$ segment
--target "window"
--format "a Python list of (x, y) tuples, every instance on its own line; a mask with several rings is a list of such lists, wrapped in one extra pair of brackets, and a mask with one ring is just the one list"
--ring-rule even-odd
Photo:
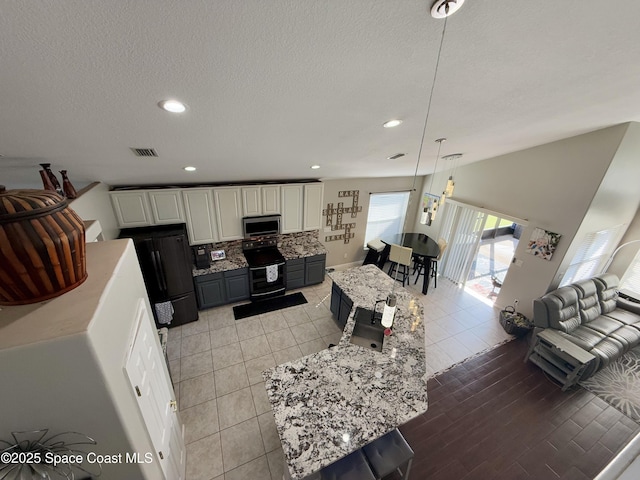
[(636, 255), (623, 276), (620, 283), (619, 290), (623, 293), (640, 300), (640, 250)]
[(623, 225), (618, 225), (608, 229), (587, 234), (579, 247), (561, 281), (559, 286), (564, 286), (590, 277), (598, 273), (603, 265), (611, 254), (624, 232)]
[(410, 192), (377, 193), (370, 195), (370, 200), (365, 237), (365, 247), (368, 242), (377, 238), (388, 238), (393, 235), (402, 233), (405, 220)]

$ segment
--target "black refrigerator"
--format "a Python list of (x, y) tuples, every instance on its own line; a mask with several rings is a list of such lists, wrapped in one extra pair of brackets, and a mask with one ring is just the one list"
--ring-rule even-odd
[[(198, 319), (198, 311), (192, 272), (192, 263), (191, 252), (184, 224), (164, 226), (132, 228), (120, 230), (120, 238), (129, 238), (133, 240), (151, 305), (156, 322), (159, 327), (165, 326), (170, 327), (181, 325)], [(165, 322), (171, 317), (170, 324)]]

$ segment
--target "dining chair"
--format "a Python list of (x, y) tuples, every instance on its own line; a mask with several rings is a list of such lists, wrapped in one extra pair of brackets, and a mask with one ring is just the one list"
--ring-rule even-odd
[[(433, 279), (434, 277), (434, 288), (437, 288), (438, 262), (442, 258), (443, 254), (446, 249), (448, 244), (446, 240), (442, 238), (439, 238), (438, 242), (439, 249), (439, 253), (437, 257), (431, 259), (431, 269), (430, 274)], [(414, 273), (418, 271), (414, 284), (416, 284), (421, 275), (425, 274), (425, 260), (421, 257), (415, 256), (413, 260), (414, 262)]]
[(402, 277), (403, 288), (409, 277), (413, 251), (412, 248), (400, 246), (401, 245), (391, 244), (389, 259), (392, 262), (388, 273), (392, 278), (397, 271)]

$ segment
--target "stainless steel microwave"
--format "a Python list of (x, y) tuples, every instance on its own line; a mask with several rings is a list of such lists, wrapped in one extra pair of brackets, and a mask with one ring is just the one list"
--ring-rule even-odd
[(270, 236), (280, 234), (281, 215), (269, 215), (267, 216), (261, 216), (243, 217), (243, 233), (245, 239), (266, 236)]

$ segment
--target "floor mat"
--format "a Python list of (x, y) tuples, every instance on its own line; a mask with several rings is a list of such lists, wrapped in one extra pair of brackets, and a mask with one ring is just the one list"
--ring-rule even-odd
[(293, 294), (254, 302), (233, 307), (234, 315), (235, 319), (237, 320), (290, 307), (308, 303), (306, 299), (302, 293), (298, 292)]
[(640, 423), (640, 349), (631, 350), (613, 363), (598, 372), (588, 379), (579, 382), (581, 386), (590, 391), (626, 415), (633, 419), (636, 423)]

